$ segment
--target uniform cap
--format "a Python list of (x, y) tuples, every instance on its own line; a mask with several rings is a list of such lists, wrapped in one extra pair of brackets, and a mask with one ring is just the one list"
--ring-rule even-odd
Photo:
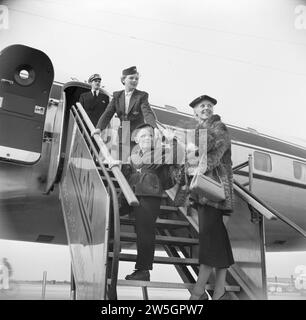
[(101, 81), (101, 76), (98, 74), (93, 74), (93, 75), (89, 77), (88, 81), (89, 83), (97, 79), (100, 79)]
[(138, 73), (136, 66), (133, 66), (129, 68), (123, 70), (122, 73), (123, 76), (132, 75), (136, 73)]

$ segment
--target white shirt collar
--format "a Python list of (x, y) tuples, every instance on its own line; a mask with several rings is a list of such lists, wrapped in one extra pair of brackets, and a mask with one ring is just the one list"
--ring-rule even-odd
[(98, 96), (99, 94), (99, 89), (95, 90), (92, 89), (91, 91), (94, 96), (94, 92), (96, 92)]
[(130, 92), (125, 91), (125, 96), (131, 96), (135, 89), (131, 91), (128, 91)]

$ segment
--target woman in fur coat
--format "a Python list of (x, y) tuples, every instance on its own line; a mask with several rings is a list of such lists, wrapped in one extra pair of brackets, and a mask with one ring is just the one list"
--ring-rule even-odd
[(202, 167), (202, 160), (199, 164), (199, 157), (193, 157), (191, 162), (197, 165), (197, 170), (204, 174), (216, 179), (220, 178), (223, 182), (225, 194), (225, 200), (218, 202), (211, 201), (202, 196), (200, 197), (191, 193), (190, 197), (194, 200), (198, 212), (199, 222), (199, 262), (200, 266), (199, 271), (198, 278), (190, 298), (191, 300), (204, 299), (208, 299), (205, 289), (208, 279), (214, 267), (216, 271), (216, 276), (214, 293), (212, 298), (217, 300), (224, 297), (225, 293), (225, 280), (227, 268), (234, 263), (230, 241), (223, 220), (224, 215), (230, 215), (233, 210), (233, 179), (231, 155), (231, 143), (228, 131), (226, 126), (221, 120), (220, 115), (214, 115), (214, 107), (218, 101), (204, 94), (192, 101), (190, 105), (194, 110), (195, 117), (199, 122), (196, 136), (202, 133), (200, 129), (207, 129), (207, 166)]

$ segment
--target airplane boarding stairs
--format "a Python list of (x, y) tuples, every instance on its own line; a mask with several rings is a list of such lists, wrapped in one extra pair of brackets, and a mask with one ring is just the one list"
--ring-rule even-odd
[[(148, 288), (169, 288), (191, 290), (194, 285), (199, 266), (197, 258), (198, 242), (198, 225), (196, 212), (171, 206), (174, 195), (174, 189), (166, 191), (163, 197), (160, 216), (157, 221), (156, 236), (157, 251), (163, 248), (168, 256), (155, 256), (154, 263), (174, 265), (181, 279), (181, 283), (137, 281), (118, 279), (118, 268), (121, 261), (136, 261), (136, 255), (122, 252), (126, 244), (135, 248), (136, 236), (134, 232), (134, 220), (130, 217), (120, 217), (118, 197), (122, 192), (130, 206), (138, 205), (138, 201), (121, 172), (118, 165), (108, 166), (111, 157), (99, 136), (90, 134), (94, 128), (82, 106), (78, 102), (71, 110), (67, 138), (65, 163), (60, 183), (60, 195), (71, 255), (72, 267), (72, 288), (77, 291), (72, 298), (83, 299), (118, 299), (117, 290), (118, 286), (141, 287), (144, 299), (149, 299)], [(293, 224), (252, 194), (243, 186), (235, 181), (236, 210), (226, 225), (230, 238), (236, 263), (228, 269), (226, 280), (227, 299), (267, 299), (264, 223), (265, 219), (278, 219), (288, 224), (306, 238), (306, 232)], [(213, 289), (214, 280), (212, 276), (206, 288), (210, 293)]]

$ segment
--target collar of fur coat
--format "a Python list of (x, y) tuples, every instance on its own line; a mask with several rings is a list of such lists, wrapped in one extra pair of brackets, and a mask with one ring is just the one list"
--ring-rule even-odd
[(201, 122), (201, 124), (199, 125), (204, 126), (209, 126), (213, 124), (214, 122), (221, 121), (221, 117), (217, 114), (213, 114), (212, 116), (205, 121)]

